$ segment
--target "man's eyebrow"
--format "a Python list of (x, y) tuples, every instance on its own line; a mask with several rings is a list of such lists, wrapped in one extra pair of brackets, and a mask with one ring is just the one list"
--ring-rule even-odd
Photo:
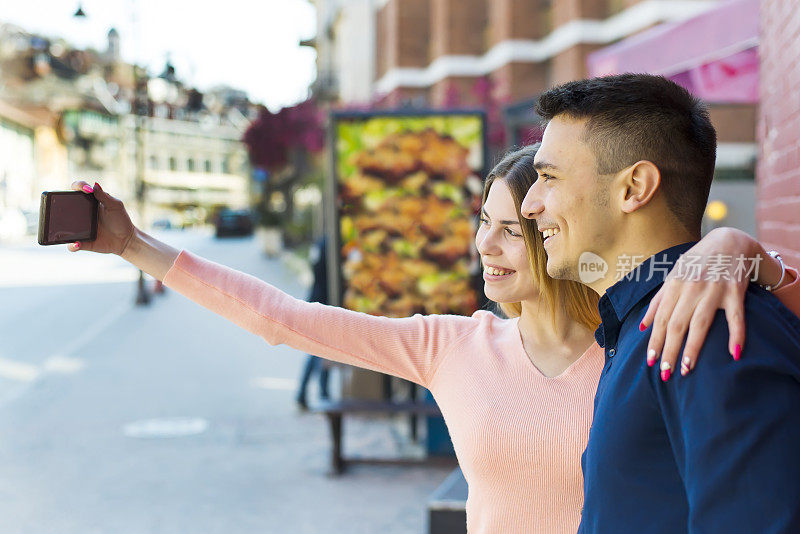
[[(500, 220), (499, 223), (503, 225), (516, 225), (521, 226), (521, 223), (517, 220)], [(491, 219), (485, 210), (485, 208), (482, 208), (482, 212), (484, 216), (488, 219)]]
[(534, 163), (534, 167), (537, 171), (540, 170), (559, 170), (559, 168), (555, 165), (551, 163), (545, 162), (536, 162)]

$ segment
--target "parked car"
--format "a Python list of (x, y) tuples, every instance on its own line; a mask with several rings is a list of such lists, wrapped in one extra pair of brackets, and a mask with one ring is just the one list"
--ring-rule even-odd
[(253, 215), (251, 211), (246, 209), (238, 210), (231, 210), (227, 209), (219, 212), (215, 220), (215, 237), (236, 236), (248, 236), (253, 234), (254, 230), (254, 226)]

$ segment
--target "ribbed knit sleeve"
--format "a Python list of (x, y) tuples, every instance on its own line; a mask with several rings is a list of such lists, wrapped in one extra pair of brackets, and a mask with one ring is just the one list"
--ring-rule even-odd
[(448, 349), (456, 339), (466, 334), (477, 325), (477, 319), (452, 315), (417, 315), (407, 318), (390, 318), (374, 316), (341, 308), (302, 301), (255, 277), (203, 258), (183, 249), (165, 276), (163, 282), (168, 287), (262, 338), (272, 345), (284, 344), (305, 352), (339, 362), (394, 375), (427, 387)]

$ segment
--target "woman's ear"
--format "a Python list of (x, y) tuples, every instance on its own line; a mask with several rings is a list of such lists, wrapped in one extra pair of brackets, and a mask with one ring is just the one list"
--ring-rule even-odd
[(660, 172), (656, 165), (649, 161), (644, 160), (638, 162), (624, 170), (621, 176), (621, 184), (623, 188), (623, 193), (621, 209), (626, 213), (631, 213), (643, 207), (652, 201), (660, 185)]

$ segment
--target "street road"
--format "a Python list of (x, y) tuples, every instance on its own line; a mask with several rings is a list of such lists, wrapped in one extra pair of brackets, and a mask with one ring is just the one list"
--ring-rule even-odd
[[(5, 533), (380, 533), (425, 533), (425, 502), (450, 470), (445, 468), (356, 466), (340, 479), (327, 477), (329, 444), (326, 423), (321, 416), (299, 413), (293, 399), (304, 355), (287, 347), (274, 347), (169, 289), (145, 307), (134, 306), (137, 270), (116, 256), (67, 251), (65, 245), (40, 247), (32, 237), (28, 242), (0, 244), (0, 530)], [(208, 231), (168, 231), (156, 234), (172, 245), (252, 274), (303, 299), (308, 289), (283, 260), (264, 258), (252, 238), (215, 239)], [(346, 448), (382, 453), (396, 441), (396, 425), (381, 422), (355, 421), (347, 426)]]

